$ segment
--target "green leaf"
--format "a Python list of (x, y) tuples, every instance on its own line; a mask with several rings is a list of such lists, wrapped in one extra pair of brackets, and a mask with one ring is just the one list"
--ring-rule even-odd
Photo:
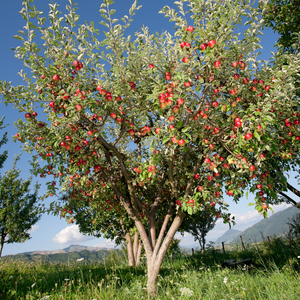
[(170, 139), (169, 137), (165, 138), (164, 138), (162, 142), (162, 144), (166, 144)]
[(24, 41), (24, 38), (23, 37), (18, 35), (17, 35), (12, 36), (16, 39), (23, 41)]
[(258, 141), (262, 141), (261, 140), (260, 136), (257, 131), (254, 132), (254, 136)]
[(184, 133), (191, 129), (190, 127), (187, 127), (183, 129), (182, 132), (184, 132)]

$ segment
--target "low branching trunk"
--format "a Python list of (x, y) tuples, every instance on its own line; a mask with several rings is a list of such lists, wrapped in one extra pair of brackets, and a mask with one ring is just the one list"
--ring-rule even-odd
[(127, 248), (128, 262), (129, 266), (134, 266), (135, 264), (134, 252), (133, 250), (130, 234), (127, 232), (125, 235), (126, 244)]
[(153, 240), (156, 236), (153, 236), (154, 231), (151, 232), (151, 238), (149, 242), (149, 237), (145, 229), (142, 224), (139, 220), (136, 221), (136, 225), (143, 243), (146, 254), (147, 264), (147, 274), (148, 278), (147, 283), (147, 288), (149, 295), (154, 296), (157, 294), (156, 285), (158, 278), (159, 271), (168, 248), (172, 241), (178, 229), (182, 222), (184, 217), (184, 213), (179, 210), (171, 225), (166, 235), (164, 236), (166, 230), (167, 224), (170, 218), (170, 214), (166, 216), (162, 226), (157, 240), (156, 239), (155, 247), (153, 247)]

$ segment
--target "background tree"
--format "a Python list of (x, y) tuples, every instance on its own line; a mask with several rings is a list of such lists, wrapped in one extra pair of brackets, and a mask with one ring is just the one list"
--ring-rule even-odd
[(215, 227), (217, 219), (217, 216), (208, 209), (206, 211), (206, 209), (196, 213), (195, 215), (186, 217), (185, 223), (186, 225), (187, 226), (183, 226), (182, 229), (183, 230), (191, 234), (194, 238), (194, 240), (199, 242), (200, 248), (200, 249), (204, 251), (205, 250), (206, 238), (207, 233), (213, 229)]
[[(134, 222), (145, 250), (147, 265), (148, 292), (155, 295), (159, 271), (169, 246), (187, 214), (194, 215), (218, 196), (217, 204), (212, 210), (216, 216), (219, 212), (225, 223), (233, 222), (224, 211), (227, 206), (223, 199), (223, 191), (238, 201), (246, 187), (258, 194), (255, 200), (256, 209), (266, 217), (268, 209), (267, 201), (277, 193), (273, 189), (275, 178), (269, 175), (278, 165), (283, 173), (289, 166), (289, 159), (299, 153), (299, 133), (298, 104), (295, 94), (295, 75), (299, 70), (299, 57), (293, 54), (273, 60), (275, 67), (256, 61), (266, 1), (259, 1), (259, 9), (250, 1), (229, 0), (177, 1), (177, 10), (167, 6), (160, 12), (175, 22), (175, 35), (165, 32), (160, 35), (152, 35), (146, 27), (137, 32), (134, 40), (124, 34), (136, 10), (136, 1), (130, 10), (130, 15), (121, 19), (122, 23), (113, 18), (112, 0), (105, 0), (99, 9), (106, 29), (104, 41), (98, 41), (96, 37), (98, 32), (93, 23), (77, 26), (76, 7), (71, 0), (65, 15), (61, 17), (56, 4), (51, 4), (48, 22), (30, 1), (25, 0), (21, 13), (26, 21), (27, 32), (21, 31), (18, 37), (24, 44), (15, 49), (17, 55), (30, 69), (30, 77), (24, 72), (20, 73), (27, 85), (15, 87), (6, 82), (0, 82), (0, 91), (6, 101), (25, 113), (25, 121), (18, 120), (15, 139), (24, 143), (24, 149), (29, 152), (38, 151), (33, 156), (33, 173), (50, 179), (46, 196), (57, 193), (56, 182), (60, 183), (65, 191), (74, 191), (76, 206), (87, 206), (81, 195), (88, 197), (94, 211), (99, 208), (99, 202), (105, 194), (114, 195), (110, 204), (122, 206), (125, 215)], [(286, 122), (293, 122), (293, 136), (287, 134)], [(239, 26), (246, 28), (242, 36), (234, 33)], [(37, 112), (39, 105), (43, 109), (40, 117)], [(113, 218), (115, 210), (106, 210)], [(275, 158), (276, 166), (269, 164)], [(42, 42), (37, 39), (41, 34)]]
[(30, 239), (29, 231), (32, 227), (40, 218), (39, 210), (36, 205), (38, 200), (37, 194), (38, 190), (38, 186), (36, 182), (34, 193), (30, 193), (31, 178), (24, 181), (22, 179), (18, 179), (20, 172), (15, 166), (17, 158), (14, 163), (13, 168), (5, 172), (3, 176), (0, 177), (0, 257), (5, 243), (19, 243)]
[(299, 47), (300, 20), (300, 0), (270, 0), (268, 4), (268, 9), (265, 14), (265, 22), (266, 26), (271, 27), (274, 31), (278, 33), (280, 37), (277, 42), (277, 45), (280, 51), (291, 53), (299, 52), (300, 48)]

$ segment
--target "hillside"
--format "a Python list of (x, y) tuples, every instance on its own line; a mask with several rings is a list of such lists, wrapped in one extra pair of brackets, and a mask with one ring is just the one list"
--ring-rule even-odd
[(252, 242), (259, 242), (263, 241), (263, 236), (265, 240), (269, 236), (271, 237), (280, 236), (288, 232), (288, 227), (287, 222), (296, 214), (300, 212), (296, 207), (291, 207), (276, 213), (265, 219), (263, 219), (259, 222), (248, 228), (241, 233), (230, 242), (233, 243), (240, 243), (240, 236), (241, 234), (245, 243)]
[(48, 251), (36, 251), (24, 253), (13, 255), (7, 255), (0, 258), (0, 261), (15, 260), (20, 260), (26, 262), (30, 262), (35, 261), (33, 262), (62, 263), (75, 263), (79, 259), (83, 259), (85, 263), (89, 263), (102, 261), (108, 257), (113, 250), (117, 251), (120, 254), (122, 254), (122, 251), (117, 249), (106, 249), (93, 247), (89, 247), (76, 245), (72, 245), (62, 250)]
[(226, 244), (230, 243), (233, 240), (243, 232), (239, 230), (229, 229), (219, 238), (215, 241), (215, 245), (221, 245), (222, 241), (223, 242)]

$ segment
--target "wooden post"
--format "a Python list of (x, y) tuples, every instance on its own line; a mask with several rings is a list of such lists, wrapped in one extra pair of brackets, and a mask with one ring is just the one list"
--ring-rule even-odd
[(192, 255), (194, 255), (194, 248), (192, 248)]
[(271, 240), (270, 236), (267, 236), (267, 238), (270, 244), (272, 244), (272, 240)]
[(224, 255), (225, 253), (225, 251), (224, 242), (222, 242), (222, 247)]
[(240, 236), (241, 242), (244, 250), (246, 250), (245, 247), (242, 237), (243, 236)]

